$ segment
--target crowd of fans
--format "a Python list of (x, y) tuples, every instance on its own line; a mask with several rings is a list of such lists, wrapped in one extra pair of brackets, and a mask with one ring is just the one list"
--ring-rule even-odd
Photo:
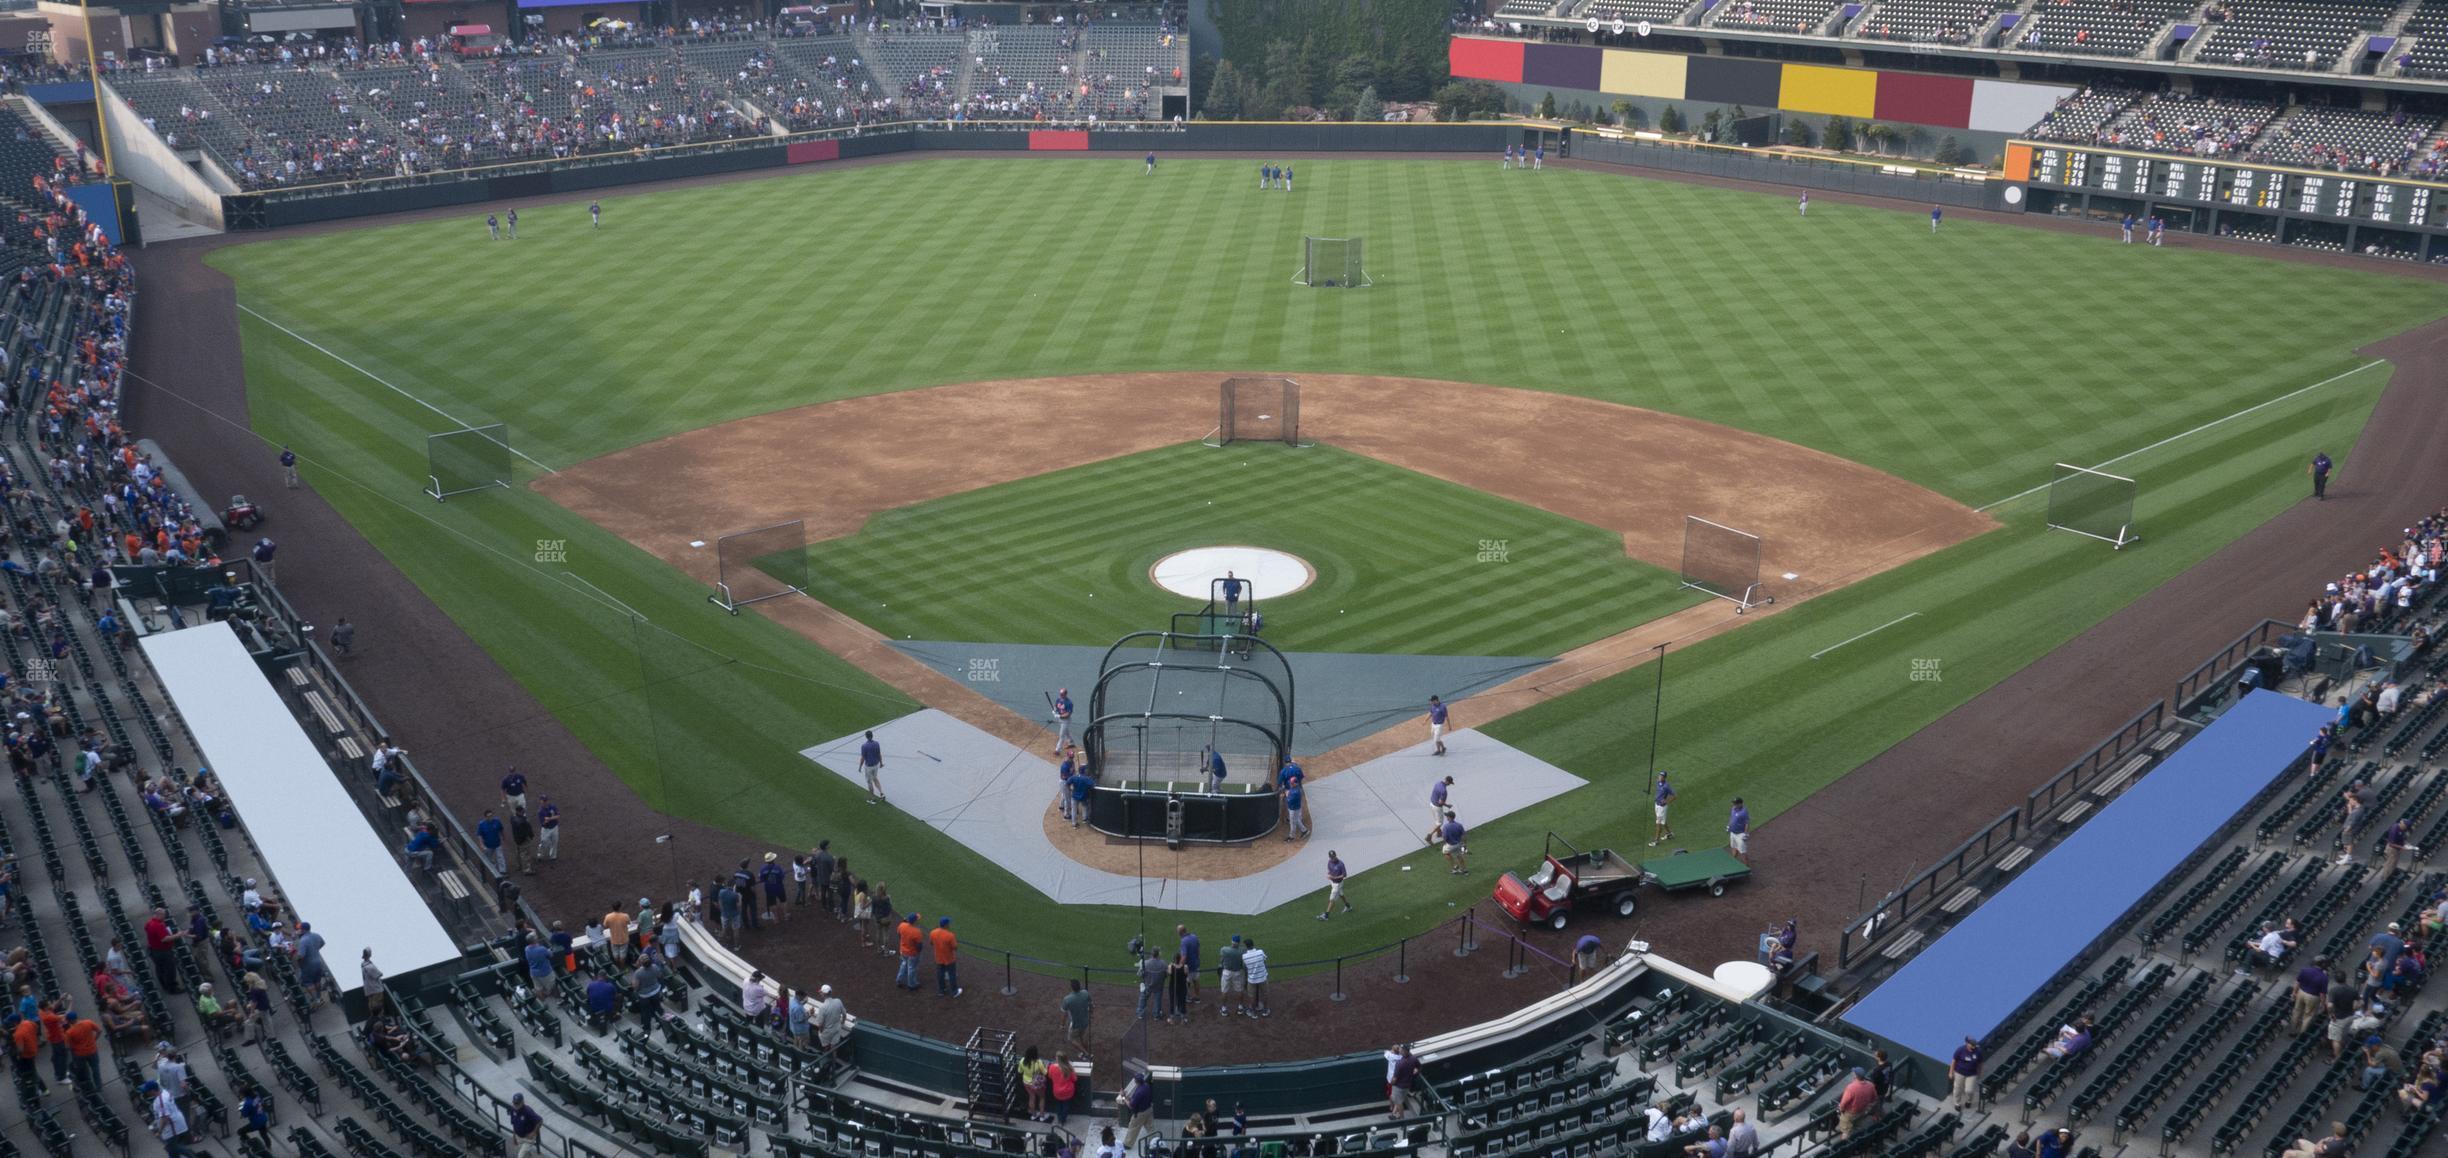
[[(273, 188), (415, 174), (494, 163), (570, 158), (910, 119), (959, 121), (1144, 118), (1156, 113), (1155, 89), (1184, 81), (1182, 67), (1106, 68), (1105, 50), (1083, 43), (1094, 18), (1063, 16), (1045, 60), (1004, 58), (991, 22), (957, 17), (884, 17), (871, 13), (864, 21), (792, 19), (776, 26), (749, 19), (705, 19), (649, 30), (606, 26), (505, 45), (495, 54), (463, 56), (437, 37), (369, 43), (351, 39), (209, 48), (190, 70), (153, 57), (123, 65), (155, 84), (193, 83), (194, 89), (130, 91), (145, 121), (175, 147), (213, 146), (242, 187)], [(966, 52), (895, 84), (863, 57), (863, 47), (911, 37), (954, 37)], [(1182, 43), (1169, 11), (1146, 28), (1168, 52)], [(791, 48), (795, 41), (837, 36), (822, 52)]]

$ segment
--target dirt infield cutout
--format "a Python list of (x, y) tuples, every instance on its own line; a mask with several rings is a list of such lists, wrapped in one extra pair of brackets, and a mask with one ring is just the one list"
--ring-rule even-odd
[[(1739, 618), (1731, 604), (1712, 600), (1571, 651), (1543, 670), (1469, 698), (1467, 724), (1474, 727), (1638, 664), (1664, 642), (1692, 642), (1961, 542), (1998, 525), (1988, 516), (1926, 489), (1852, 461), (1735, 428), (1582, 397), (1437, 380), (1302, 374), (1304, 435), (1388, 463), (1619, 532), (1629, 555), (1672, 572), (1679, 570), (1685, 516), (1698, 515), (1762, 536), (1761, 591), (1776, 601)], [(538, 491), (707, 584), (714, 580), (712, 553), (694, 546), (726, 531), (804, 518), (811, 543), (852, 534), (877, 512), (1193, 440), (1213, 424), (1219, 373), (1136, 373), (964, 383), (815, 404), (727, 422), (604, 455), (534, 481)], [(789, 597), (754, 608), (920, 700), (1026, 748), (1045, 744), (1045, 731), (894, 649), (873, 629), (812, 598)], [(1232, 848), (1181, 858), (1180, 875), (1243, 875), (1297, 849), (1264, 841), (1267, 850)], [(1404, 747), (1408, 722), (1305, 762), (1316, 777)], [(1066, 852), (1095, 868), (1130, 851), (1085, 838), (1063, 841)]]

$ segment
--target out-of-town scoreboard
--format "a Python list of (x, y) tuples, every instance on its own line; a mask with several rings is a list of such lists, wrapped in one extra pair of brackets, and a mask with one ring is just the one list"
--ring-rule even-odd
[(2186, 203), (2224, 210), (2292, 215), (2388, 227), (2417, 228), (2448, 227), (2448, 185), (2359, 174), (2241, 163), (2230, 160), (2136, 153), (2041, 142), (2014, 141), (2009, 145), (2008, 176), (2038, 188), (2109, 195), (2146, 201)]

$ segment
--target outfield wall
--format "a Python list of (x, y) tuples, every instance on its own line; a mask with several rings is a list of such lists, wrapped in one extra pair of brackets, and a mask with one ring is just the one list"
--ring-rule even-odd
[(1890, 171), (1889, 167), (1802, 153), (1771, 153), (1746, 149), (1628, 138), (1613, 140), (1576, 134), (1572, 153), (1578, 160), (1836, 192), (1902, 199), (1950, 207), (2019, 213), (2022, 205), (2004, 200), (2004, 182), (1961, 179), (1939, 170)]
[[(1881, 165), (1662, 142), (1614, 141), (1548, 124), (1510, 122), (1391, 124), (1218, 122), (1149, 130), (1121, 129), (1086, 133), (1086, 151), (1123, 154), (1199, 152), (1274, 154), (1449, 153), (1493, 157), (1510, 144), (1545, 143), (1559, 158), (1568, 151), (1599, 162), (1973, 207), (1999, 208), (1984, 183), (1942, 180), (1928, 174), (1887, 172)], [(546, 169), (521, 164), (434, 178), (402, 179), (318, 189), (233, 194), (222, 199), (229, 229), (247, 231), (493, 202), (546, 199), (635, 184), (919, 152), (1009, 151), (1078, 152), (1083, 138), (1023, 130), (953, 129), (908, 125), (854, 135), (748, 141), (647, 156), (592, 158)]]

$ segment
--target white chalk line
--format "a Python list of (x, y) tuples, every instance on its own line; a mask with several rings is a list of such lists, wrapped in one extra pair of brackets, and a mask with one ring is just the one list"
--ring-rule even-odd
[(1822, 650), (1811, 654), (1808, 658), (1814, 660), (1834, 650), (1922, 614), (1916, 611), (1905, 615), (1881, 625), (1863, 632)]
[[(2385, 364), (2385, 360), (2376, 359), (2357, 367), (2228, 415), (2213, 420), (2146, 446), (2097, 464), (2089, 469), (2098, 471), (2261, 410), (2290, 400), (2312, 391)], [(2044, 483), (1975, 509), (1983, 513), (2014, 502), (2048, 489), (2051, 484)]]
[[(473, 429), (472, 425), (461, 420), (429, 402), (401, 388), (322, 345), (240, 302), (237, 308), (344, 366), (431, 411), (462, 430)], [(505, 445), (504, 449), (550, 474), (557, 474), (554, 468), (513, 447)]]

